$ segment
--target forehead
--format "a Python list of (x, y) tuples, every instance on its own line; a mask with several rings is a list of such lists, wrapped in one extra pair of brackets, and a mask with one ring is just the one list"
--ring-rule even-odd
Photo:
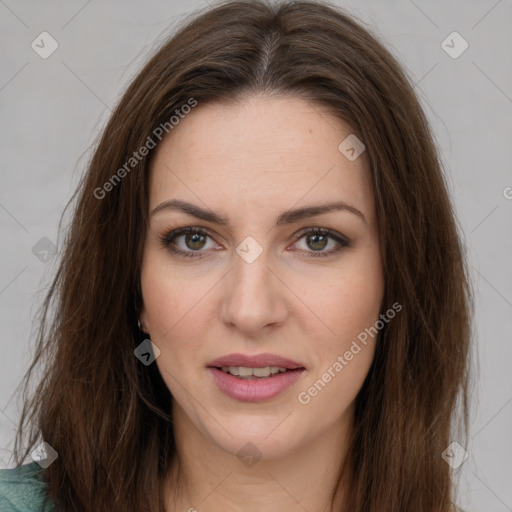
[(231, 205), (240, 206), (241, 201), (267, 208), (277, 204), (290, 206), (307, 197), (308, 201), (346, 199), (369, 207), (372, 197), (365, 155), (350, 162), (338, 148), (341, 142), (352, 133), (350, 127), (320, 105), (295, 97), (280, 97), (258, 96), (235, 103), (220, 103), (200, 104), (181, 120), (159, 145), (151, 165), (150, 182), (150, 209), (163, 201), (176, 197), (200, 200), (209, 206)]

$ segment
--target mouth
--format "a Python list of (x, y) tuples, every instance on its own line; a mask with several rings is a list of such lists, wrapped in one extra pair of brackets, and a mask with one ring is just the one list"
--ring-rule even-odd
[[(263, 354), (252, 355), (237, 353), (233, 353), (216, 359), (208, 363), (207, 367), (217, 368), (223, 371), (239, 376), (246, 376), (267, 377), (271, 374), (275, 374), (297, 369), (304, 369), (304, 365), (300, 363), (284, 357), (272, 354), (263, 353)], [(249, 370), (258, 370), (254, 373), (250, 373)], [(238, 367), (241, 371), (235, 372)]]
[(244, 380), (260, 379), (272, 377), (281, 373), (300, 370), (300, 368), (294, 369), (290, 369), (282, 367), (258, 367), (258, 368), (238, 366), (224, 366), (215, 368)]
[(207, 367), (216, 385), (224, 394), (233, 399), (246, 402), (259, 402), (271, 399), (292, 386), (299, 379), (306, 368), (299, 363), (276, 355), (266, 354), (251, 356), (240, 354), (232, 354), (210, 362)]

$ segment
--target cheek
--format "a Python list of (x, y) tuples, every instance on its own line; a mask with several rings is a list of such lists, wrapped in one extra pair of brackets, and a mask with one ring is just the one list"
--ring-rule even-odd
[(378, 251), (370, 251), (365, 254), (359, 253), (352, 258), (347, 258), (343, 265), (325, 281), (327, 284), (322, 295), (317, 287), (316, 297), (311, 297), (311, 304), (315, 306), (315, 312), (330, 329), (323, 329), (323, 335), (315, 337), (314, 350), (318, 357), (310, 376), (301, 392), (300, 403), (307, 404), (319, 414), (326, 414), (334, 421), (335, 417), (347, 408), (357, 395), (367, 375), (374, 357), (377, 336), (368, 336), (368, 329), (376, 324), (379, 318), (384, 289), (384, 281)]
[(384, 282), (379, 254), (376, 250), (365, 253), (354, 253), (342, 261), (338, 267), (327, 272), (319, 271), (312, 273), (304, 273), (299, 279), (300, 283), (297, 289), (316, 318), (321, 320), (321, 331), (317, 331), (316, 342), (322, 344), (322, 350), (329, 352), (342, 349), (361, 332), (378, 320), (384, 291)]
[(334, 322), (333, 329), (338, 337), (345, 339), (355, 337), (368, 326), (373, 324), (378, 318), (380, 310), (383, 293), (383, 286), (382, 282), (363, 274), (364, 275), (352, 276), (346, 280), (342, 281), (333, 288), (331, 307), (330, 312)]
[(141, 288), (145, 314), (152, 338), (164, 338), (171, 335), (183, 323), (188, 312), (194, 309), (194, 305), (200, 301), (201, 296), (204, 296), (208, 284), (205, 279), (199, 280), (194, 278), (188, 274), (186, 279), (176, 265), (170, 264), (168, 255), (154, 250), (148, 250), (144, 257), (141, 272)]
[(194, 276), (189, 272), (184, 276), (182, 271), (159, 254), (150, 252), (143, 262), (141, 273), (141, 285), (145, 316), (151, 340), (161, 351), (156, 363), (162, 369), (170, 370), (174, 368), (173, 372), (180, 373), (183, 368), (192, 369), (194, 362), (199, 360), (197, 356), (206, 332), (205, 325), (209, 320), (211, 314), (209, 302), (204, 300), (214, 283), (211, 276)]
[(299, 391), (298, 402), (305, 407), (310, 417), (322, 417), (323, 424), (327, 425), (337, 420), (344, 412), (348, 413), (350, 405), (356, 397), (361, 388), (373, 361), (377, 336), (371, 337), (367, 333), (379, 318), (383, 289), (383, 284), (380, 274), (360, 274), (352, 273), (350, 278), (341, 278), (338, 274), (335, 286), (331, 286), (327, 297), (323, 299), (321, 313), (331, 331), (315, 338), (314, 351), (318, 356), (312, 372)]
[(171, 286), (171, 279), (159, 272), (157, 267), (148, 262), (147, 267), (141, 272), (141, 286), (145, 312), (147, 320), (147, 324), (150, 330), (152, 337), (160, 337), (172, 327), (175, 321), (175, 314), (169, 314), (169, 312), (179, 312), (180, 308), (180, 303), (177, 283), (173, 280), (174, 286)]

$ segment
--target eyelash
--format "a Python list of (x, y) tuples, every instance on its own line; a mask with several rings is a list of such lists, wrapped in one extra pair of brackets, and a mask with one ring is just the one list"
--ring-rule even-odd
[[(184, 251), (171, 247), (172, 242), (181, 235), (192, 233), (203, 235), (212, 238), (210, 234), (202, 228), (190, 227), (186, 227), (173, 230), (159, 237), (161, 244), (171, 252), (181, 257), (194, 258), (202, 258), (206, 256), (199, 254), (205, 251)], [(314, 228), (306, 228), (300, 231), (297, 235), (296, 243), (308, 234), (317, 234), (327, 236), (339, 244), (338, 248), (325, 252), (307, 251), (310, 257), (327, 257), (339, 252), (343, 249), (350, 246), (350, 241), (330, 229), (316, 227)]]

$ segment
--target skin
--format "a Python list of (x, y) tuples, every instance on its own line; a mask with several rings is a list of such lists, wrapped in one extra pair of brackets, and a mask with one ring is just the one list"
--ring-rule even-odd
[[(144, 306), (140, 316), (144, 329), (161, 352), (156, 363), (172, 395), (177, 454), (167, 480), (168, 510), (229, 511), (328, 511), (336, 486), (336, 476), (345, 456), (353, 421), (355, 400), (374, 358), (375, 341), (371, 341), (306, 405), (297, 399), (348, 350), (358, 334), (378, 320), (384, 289), (384, 283), (374, 199), (365, 154), (350, 162), (337, 147), (351, 132), (350, 127), (305, 99), (283, 96), (250, 96), (235, 104), (200, 104), (160, 143), (152, 162), (149, 187), (149, 211), (169, 199), (179, 199), (207, 208), (229, 219), (230, 227), (217, 225), (176, 210), (163, 209), (151, 216), (144, 248), (141, 279)], [(278, 396), (264, 402), (248, 403), (229, 398), (218, 389), (206, 367), (213, 359), (233, 352), (253, 354), (272, 353), (298, 361), (306, 368), (298, 382)], [(344, 201), (360, 211), (366, 220), (347, 210), (331, 212), (275, 227), (275, 218), (284, 210), (329, 202)], [(188, 226), (205, 228), (210, 236), (195, 242), (184, 235), (174, 240), (174, 248), (203, 254), (203, 258), (178, 257), (159, 240), (172, 229)], [(325, 246), (306, 236), (296, 236), (302, 228), (325, 227), (349, 239), (350, 245), (324, 258), (310, 255), (338, 248), (338, 243), (329, 237)], [(264, 251), (249, 265), (235, 250), (247, 236), (255, 239)], [(243, 464), (236, 453), (250, 441), (263, 456), (252, 467)]]

